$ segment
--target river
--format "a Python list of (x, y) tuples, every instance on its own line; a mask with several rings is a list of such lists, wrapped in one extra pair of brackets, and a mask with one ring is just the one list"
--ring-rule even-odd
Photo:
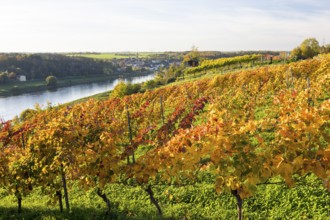
[[(93, 95), (111, 90), (118, 84), (119, 80), (118, 80), (99, 83), (97, 83), (78, 85), (68, 87), (60, 88), (54, 91), (49, 91), (49, 90), (38, 92), (22, 94), (22, 95), (0, 98), (0, 119), (9, 120), (20, 114), (24, 110), (30, 108), (35, 108), (35, 105), (38, 104), (42, 107), (46, 107), (50, 102), (52, 106), (69, 102), (85, 97)], [(140, 83), (154, 78), (154, 74), (145, 76), (135, 77), (124, 79), (127, 81), (133, 83)]]

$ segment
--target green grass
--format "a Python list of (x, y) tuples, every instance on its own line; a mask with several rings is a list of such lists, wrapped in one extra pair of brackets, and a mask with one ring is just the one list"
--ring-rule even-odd
[(75, 100), (71, 102), (66, 103), (63, 105), (72, 105), (88, 101), (89, 99), (104, 100), (108, 99), (110, 95), (111, 91), (107, 91), (107, 92), (100, 93), (95, 95), (90, 96)]
[(17, 82), (10, 82), (3, 85), (0, 85), (0, 97), (14, 95), (21, 94), (21, 93), (37, 91), (44, 90), (46, 86), (44, 81), (38, 81)]
[(84, 53), (70, 54), (67, 56), (85, 57), (85, 58), (98, 59), (105, 60), (118, 59), (137, 58), (150, 58), (155, 55), (159, 54), (163, 54), (161, 53), (154, 52), (156, 53), (150, 52), (137, 52), (139, 53), (131, 52), (124, 52), (120, 53)]
[[(90, 190), (86, 192), (80, 190), (77, 184), (71, 184), (69, 192), (70, 204), (72, 208), (71, 213), (60, 213), (57, 204), (49, 203), (49, 197), (42, 194), (40, 189), (32, 191), (34, 192), (23, 199), (23, 211), (20, 215), (17, 212), (15, 197), (6, 193), (5, 189), (0, 189), (0, 219), (125, 219), (132, 220), (159, 219), (155, 206), (150, 201), (148, 195), (141, 187), (118, 184), (107, 185), (105, 191), (111, 202), (112, 206), (111, 215), (106, 217), (105, 214), (106, 207), (104, 203), (96, 194), (95, 190)], [(299, 179), (299, 182), (295, 188), (290, 189), (281, 184), (260, 185), (255, 196), (244, 200), (243, 209), (244, 219), (318, 219), (323, 220), (330, 219), (330, 195), (323, 187), (321, 182), (313, 175), (309, 175)], [(164, 219), (196, 219), (200, 220), (215, 219), (236, 219), (236, 205), (234, 197), (228, 193), (216, 194), (213, 185), (206, 180), (195, 185), (181, 187), (173, 186), (153, 186), (155, 196), (163, 210)], [(279, 178), (272, 180), (279, 183)]]
[[(8, 96), (15, 95), (32, 92), (47, 90), (46, 82), (43, 80), (36, 80), (32, 81), (20, 82), (16, 81), (7, 83), (3, 85), (0, 85), (0, 97), (4, 97)], [(91, 83), (96, 82), (102, 82), (106, 80), (113, 80), (117, 78), (115, 76), (101, 75), (96, 75), (94, 76), (89, 76), (69, 77), (63, 78), (58, 80), (57, 87), (57, 88), (70, 86), (75, 85)]]

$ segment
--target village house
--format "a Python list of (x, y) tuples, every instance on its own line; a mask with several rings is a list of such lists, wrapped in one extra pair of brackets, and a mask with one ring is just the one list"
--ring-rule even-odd
[(24, 75), (19, 75), (18, 78), (19, 81), (22, 82), (26, 82), (27, 80), (26, 81), (26, 76)]

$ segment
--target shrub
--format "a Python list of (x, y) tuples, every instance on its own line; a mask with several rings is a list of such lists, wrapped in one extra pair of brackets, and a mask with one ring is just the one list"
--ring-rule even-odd
[(139, 92), (141, 88), (141, 86), (140, 84), (136, 84), (126, 83), (123, 81), (122, 81), (117, 84), (112, 92), (111, 91), (110, 97), (115, 98), (113, 97), (118, 97), (120, 98), (125, 96), (126, 95), (134, 94)]
[(37, 111), (33, 109), (27, 109), (23, 111), (22, 111), (19, 117), (21, 121), (24, 121), (30, 118), (35, 114), (37, 113)]
[(149, 80), (144, 83), (143, 86), (145, 89), (151, 89), (155, 88), (158, 84), (158, 81), (157, 81), (153, 79), (154, 80)]
[(6, 83), (8, 80), (8, 74), (6, 73), (0, 73), (0, 83)]
[(54, 88), (57, 87), (57, 83), (58, 81), (56, 77), (54, 76), (48, 76), (46, 79), (46, 86), (50, 88)]

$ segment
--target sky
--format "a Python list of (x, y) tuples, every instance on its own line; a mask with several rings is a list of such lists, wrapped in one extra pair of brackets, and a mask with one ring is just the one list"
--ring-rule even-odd
[(0, 52), (112, 52), (127, 51), (136, 52), (149, 51), (153, 52), (170, 51), (188, 51), (195, 45), (201, 51), (209, 50), (216, 51), (267, 50), (288, 51), (299, 45), (305, 38), (315, 37), (321, 45), (330, 43), (330, 0), (324, 0), (0, 0)]

